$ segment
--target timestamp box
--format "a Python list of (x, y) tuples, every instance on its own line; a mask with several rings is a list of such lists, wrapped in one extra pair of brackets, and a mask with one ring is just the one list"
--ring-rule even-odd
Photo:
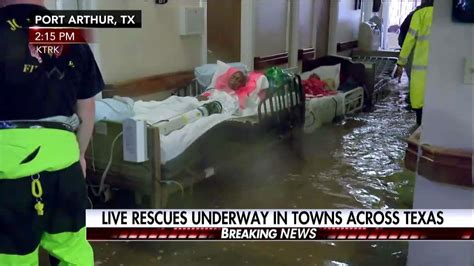
[(29, 43), (36, 45), (46, 44), (50, 45), (57, 44), (80, 44), (89, 43), (91, 40), (91, 35), (88, 29), (80, 28), (57, 28), (35, 27), (29, 27)]

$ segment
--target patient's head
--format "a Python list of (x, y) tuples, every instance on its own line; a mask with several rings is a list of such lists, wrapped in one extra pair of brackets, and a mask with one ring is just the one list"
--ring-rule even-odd
[(236, 90), (246, 85), (246, 77), (242, 71), (237, 71), (231, 75), (228, 82), (229, 88), (233, 90)]
[(247, 79), (244, 73), (238, 69), (236, 68), (230, 67), (225, 73), (218, 76), (216, 80), (215, 87), (217, 89), (224, 89), (237, 90), (245, 86)]

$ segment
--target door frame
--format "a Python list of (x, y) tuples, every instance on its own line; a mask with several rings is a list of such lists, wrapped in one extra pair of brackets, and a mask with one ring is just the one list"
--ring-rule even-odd
[(255, 42), (254, 43), (255, 30), (255, 4), (254, 0), (241, 0), (241, 44), (240, 59), (241, 63), (245, 64), (251, 71), (254, 70)]
[(201, 36), (201, 64), (203, 65), (208, 63), (208, 50), (207, 31), (207, 24), (208, 20), (207, 7), (207, 0), (201, 0), (199, 1), (199, 5), (202, 9), (203, 7), (204, 17), (204, 30)]

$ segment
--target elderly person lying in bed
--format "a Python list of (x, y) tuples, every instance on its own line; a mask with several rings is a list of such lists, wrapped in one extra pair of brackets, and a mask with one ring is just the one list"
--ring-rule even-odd
[(205, 101), (214, 99), (216, 94), (224, 92), (232, 96), (235, 96), (238, 100), (240, 109), (245, 109), (249, 100), (255, 101), (263, 98), (264, 90), (257, 90), (258, 86), (257, 83), (259, 79), (263, 77), (263, 74), (252, 72), (247, 76), (241, 71), (236, 68), (230, 67), (226, 72), (217, 78), (214, 86), (201, 95), (196, 98), (201, 101)]
[(122, 121), (133, 116), (134, 119), (147, 121), (151, 124), (177, 117), (191, 111), (195, 111), (208, 102), (219, 102), (222, 108), (221, 113), (232, 115), (241, 115), (243, 116), (256, 114), (256, 108), (264, 95), (265, 88), (268, 88), (268, 81), (264, 75), (259, 73), (250, 73), (246, 75), (241, 71), (225, 64), (221, 63), (222, 68), (214, 75), (213, 80), (208, 90), (198, 97), (185, 97), (173, 96), (161, 101), (134, 101), (131, 99), (116, 97), (109, 99), (98, 100), (97, 104), (96, 121), (103, 120), (112, 120)]

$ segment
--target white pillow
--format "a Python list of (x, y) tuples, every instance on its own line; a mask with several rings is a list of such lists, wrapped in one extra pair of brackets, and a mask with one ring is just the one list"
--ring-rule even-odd
[[(217, 61), (217, 68), (212, 78), (212, 80), (208, 88), (214, 88), (218, 77), (224, 74), (228, 71), (228, 69), (232, 67), (237, 68), (237, 67), (225, 63), (221, 61)], [(257, 85), (256, 89), (253, 93), (257, 93), (269, 87), (269, 82), (265, 75), (262, 75), (257, 81)], [(246, 75), (250, 74), (244, 72), (245, 76)], [(240, 68), (237, 69), (241, 70)], [(236, 64), (238, 63), (233, 63)]]
[[(210, 85), (215, 72), (217, 70), (218, 66), (217, 64), (207, 64), (196, 67), (194, 71), (195, 76), (200, 85), (207, 88)], [(246, 65), (236, 62), (238, 63), (231, 63), (227, 64), (238, 69), (244, 73), (248, 73), (248, 69)]]
[(321, 66), (317, 68), (307, 72), (305, 72), (300, 75), (302, 80), (306, 80), (307, 79), (313, 74), (317, 74), (320, 78), (322, 80), (326, 80), (330, 79), (334, 80), (335, 84), (335, 87), (336, 91), (339, 87), (340, 81), (340, 72), (341, 64), (336, 64), (338, 65), (326, 66)]
[(214, 88), (216, 83), (217, 78), (222, 75), (226, 73), (231, 66), (221, 61), (217, 61), (217, 68), (212, 78), (212, 80), (208, 88)]
[(247, 108), (257, 108), (260, 101), (259, 93), (264, 90), (268, 89), (269, 85), (269, 81), (265, 75), (261, 75), (256, 82), (256, 86), (255, 90), (251, 93), (247, 99), (247, 103), (246, 104)]
[(101, 120), (121, 122), (126, 119), (134, 116), (134, 102), (131, 98), (115, 96), (112, 98), (107, 98), (96, 100), (95, 117), (96, 122)]

